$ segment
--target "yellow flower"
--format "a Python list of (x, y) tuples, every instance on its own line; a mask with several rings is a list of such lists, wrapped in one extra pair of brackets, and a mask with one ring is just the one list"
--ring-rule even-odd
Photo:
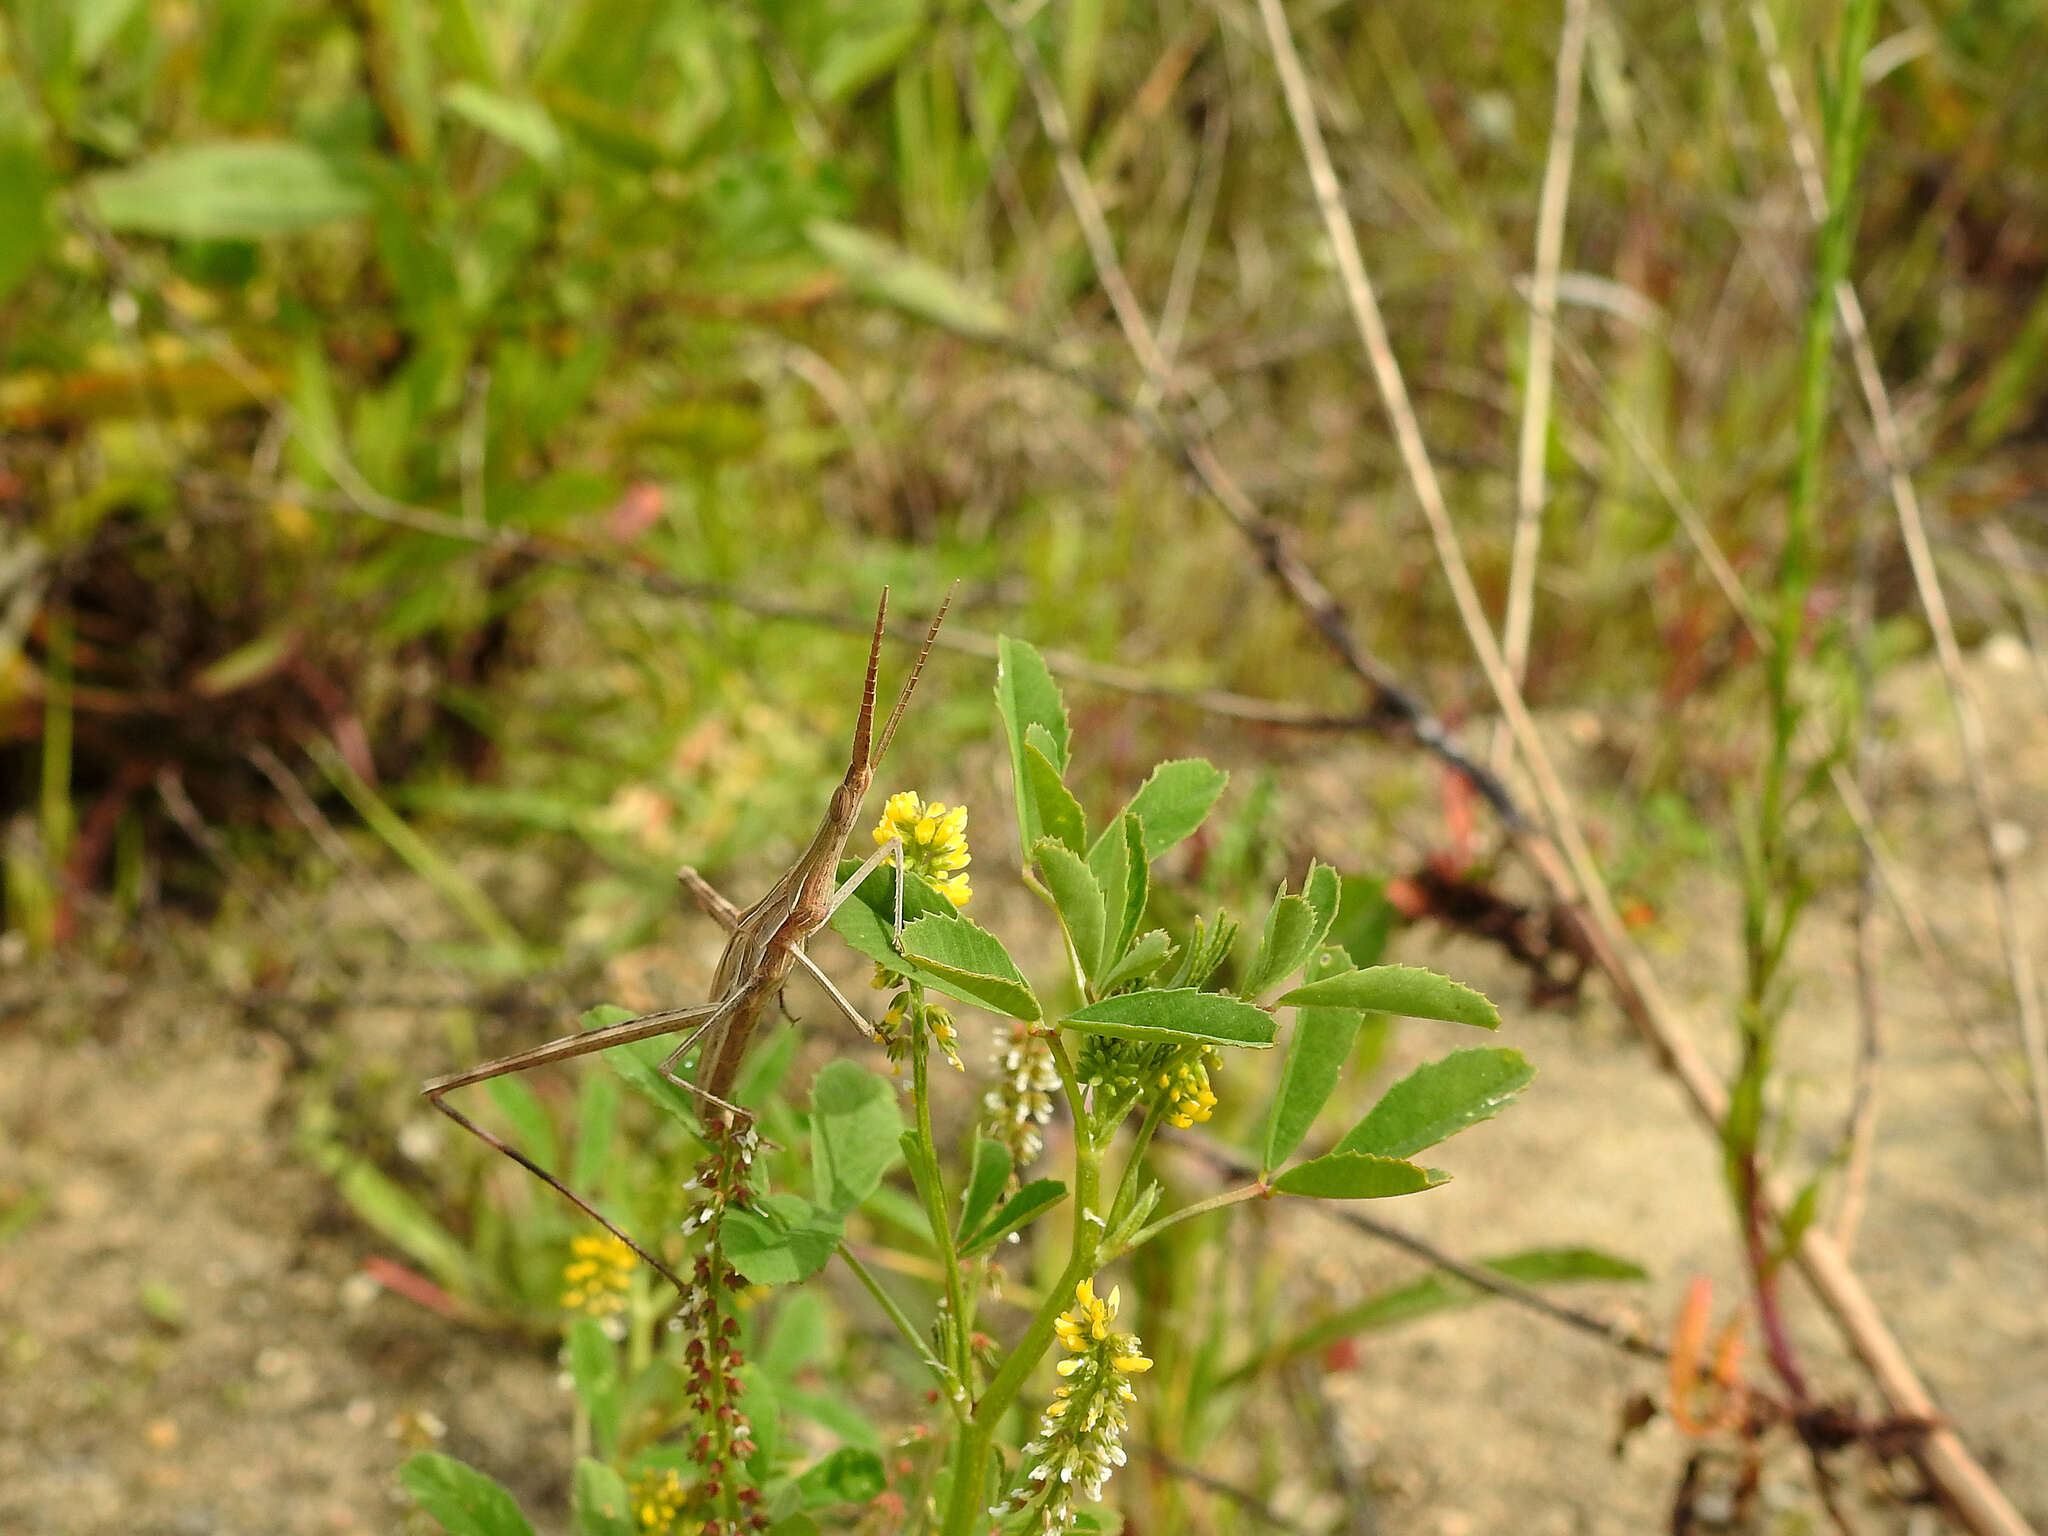
[(971, 860), (966, 837), (967, 806), (949, 808), (942, 802), (925, 803), (915, 790), (904, 790), (888, 797), (882, 817), (872, 834), (876, 846), (886, 845), (892, 838), (901, 839), (905, 869), (927, 878), (957, 908), (964, 907), (972, 895), (969, 877), (963, 872)]
[(1171, 1125), (1183, 1129), (1210, 1118), (1217, 1101), (1209, 1080), (1210, 1051), (1205, 1047), (1202, 1056), (1160, 1074), (1157, 1084), (1168, 1091), (1167, 1118)]
[(563, 1273), (564, 1288), (561, 1303), (566, 1310), (600, 1318), (624, 1311), (634, 1260), (632, 1250), (616, 1236), (608, 1234), (575, 1237), (571, 1243), (571, 1258)]
[(673, 1468), (643, 1470), (633, 1478), (629, 1491), (629, 1498), (641, 1530), (652, 1535), (669, 1536), (676, 1532), (686, 1496), (686, 1490), (679, 1473)]
[(1098, 1298), (1091, 1278), (1076, 1285), (1075, 1303), (1055, 1319), (1055, 1332), (1070, 1355), (1055, 1366), (1062, 1381), (1044, 1410), (1033, 1438), (1024, 1446), (1026, 1471), (1004, 1507), (1011, 1514), (1029, 1511), (1034, 1517), (1024, 1528), (1039, 1536), (1055, 1536), (1072, 1528), (1074, 1502), (1099, 1500), (1104, 1483), (1127, 1458), (1120, 1442), (1126, 1423), (1125, 1406), (1137, 1400), (1128, 1379), (1153, 1367), (1136, 1335), (1111, 1331), (1121, 1301), (1118, 1289)]

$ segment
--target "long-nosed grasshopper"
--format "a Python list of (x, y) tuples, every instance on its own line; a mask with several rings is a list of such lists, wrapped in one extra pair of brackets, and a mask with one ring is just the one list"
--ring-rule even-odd
[[(544, 1181), (603, 1226), (682, 1291), (687, 1286), (671, 1269), (550, 1172), (449, 1105), (444, 1095), (467, 1085), (686, 1029), (690, 1032), (660, 1065), (661, 1074), (720, 1112), (729, 1131), (749, 1118), (727, 1100), (742, 1060), (759, 1022), (777, 1004), (784, 985), (799, 964), (811, 973), (852, 1022), (871, 1038), (875, 1031), (807, 956), (804, 946), (877, 865), (893, 856), (899, 864), (897, 930), (901, 929), (901, 843), (893, 838), (872, 853), (844, 883), (836, 871), (867, 790), (906, 709), (952, 599), (942, 603), (877, 742), (873, 738), (877, 680), (888, 597), (884, 588), (878, 610), (848, 768), (809, 847), (759, 902), (737, 913), (686, 866), (679, 876), (711, 914), (731, 930), (714, 974), (711, 1002), (661, 1011), (571, 1035), (424, 1084), (423, 1092), (436, 1109)], [(676, 1076), (676, 1065), (701, 1042), (694, 1083)]]

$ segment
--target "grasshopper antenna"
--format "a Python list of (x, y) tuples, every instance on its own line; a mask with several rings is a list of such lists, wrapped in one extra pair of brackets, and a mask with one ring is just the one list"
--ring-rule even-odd
[(861, 705), (857, 718), (850, 761), (855, 768), (870, 767), (881, 755), (871, 750), (880, 653), (884, 637), (889, 594), (889, 588), (885, 585), (882, 590), (876, 616)]
[[(918, 656), (884, 727), (879, 745), (874, 752), (874, 761), (878, 764), (886, 753), (935, 643), (936, 637), (957, 592), (958, 584), (956, 580), (931, 622)], [(873, 674), (871, 661), (870, 694), (873, 686)]]

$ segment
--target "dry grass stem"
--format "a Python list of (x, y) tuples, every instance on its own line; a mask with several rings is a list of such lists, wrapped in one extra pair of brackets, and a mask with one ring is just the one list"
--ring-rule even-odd
[[(1558, 50), (1553, 116), (1540, 195), (1530, 302), (1527, 372), (1517, 454), (1516, 516), (1503, 631), (1503, 656), (1509, 672), (1518, 684), (1525, 679), (1547, 489), (1546, 470), (1552, 400), (1554, 339), (1565, 216), (1573, 163), (1582, 69), (1591, 13), (1590, 0), (1566, 0)], [(1504, 736), (1496, 744), (1494, 767), (1505, 769), (1511, 747)]]

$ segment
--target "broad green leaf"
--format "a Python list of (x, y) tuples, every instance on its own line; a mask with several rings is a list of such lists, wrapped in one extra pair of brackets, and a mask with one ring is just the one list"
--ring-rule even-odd
[(1036, 649), (1025, 642), (1004, 636), (998, 638), (998, 667), (996, 700), (1007, 738), (1022, 852), (1028, 859), (1031, 848), (1048, 829), (1040, 825), (1030, 787), (1025, 758), (1029, 726), (1036, 724), (1045, 732), (1051, 749), (1045, 753), (1056, 773), (1063, 774), (1068, 760), (1069, 728), (1065, 707), (1057, 686)]
[(1104, 998), (1060, 1019), (1060, 1027), (1113, 1037), (1260, 1048), (1271, 1047), (1275, 1037), (1275, 1023), (1270, 1013), (1232, 997), (1189, 989), (1144, 991)]
[(1087, 863), (1066, 844), (1048, 836), (1037, 841), (1032, 854), (1085, 976), (1099, 986), (1104, 932), (1103, 896)]
[(873, 1451), (847, 1446), (837, 1450), (804, 1472), (796, 1481), (804, 1510), (820, 1508), (836, 1504), (867, 1503), (884, 1491), (886, 1483), (882, 1462)]
[(1338, 1006), (1467, 1024), (1488, 1029), (1499, 1028), (1501, 1019), (1493, 1004), (1479, 993), (1432, 971), (1409, 966), (1379, 966), (1340, 974), (1295, 989), (1278, 1000), (1285, 1005)]
[(1208, 816), (1228, 783), (1229, 774), (1200, 759), (1170, 760), (1157, 765), (1125, 809), (1140, 819), (1149, 856), (1155, 859), (1195, 831)]
[[(1484, 1301), (1492, 1294), (1449, 1272), (1438, 1272), (1404, 1286), (1384, 1291), (1317, 1321), (1222, 1376), (1218, 1386), (1232, 1385), (1289, 1359), (1321, 1349), (1342, 1338), (1404, 1324), (1438, 1312)], [(1586, 1248), (1529, 1250), (1478, 1261), (1478, 1266), (1525, 1285), (1599, 1281), (1638, 1281), (1648, 1278), (1644, 1269), (1629, 1261)]]
[(958, 1252), (965, 1257), (988, 1247), (1050, 1210), (1066, 1198), (1067, 1190), (1063, 1183), (1052, 1179), (1039, 1179), (1026, 1184), (987, 1220), (984, 1225), (961, 1240)]
[(603, 1463), (587, 1457), (580, 1457), (575, 1467), (572, 1498), (574, 1519), (578, 1536), (636, 1536), (639, 1528), (632, 1509), (628, 1486), (618, 1472)]
[(571, 1322), (567, 1341), (571, 1376), (577, 1394), (589, 1416), (595, 1448), (600, 1455), (610, 1456), (617, 1447), (622, 1385), (619, 1374), (618, 1350), (596, 1318), (579, 1316)]
[(933, 916), (907, 925), (902, 936), (902, 952), (981, 1006), (1018, 1020), (1036, 1020), (1042, 1014), (1031, 988), (998, 939), (966, 918)]
[(1518, 1050), (1475, 1047), (1423, 1065), (1392, 1086), (1357, 1126), (1338, 1142), (1336, 1152), (1360, 1151), (1393, 1158), (1406, 1158), (1496, 1114), (1534, 1077), (1534, 1070)]
[(50, 242), (49, 201), (53, 178), (43, 149), (27, 136), (0, 136), (0, 301), (8, 295), (33, 269)]
[(1097, 983), (1098, 992), (1109, 992), (1129, 982), (1150, 976), (1171, 958), (1174, 948), (1165, 930), (1152, 930), (1137, 940), (1122, 958)]
[(818, 1210), (800, 1196), (786, 1193), (765, 1195), (754, 1208), (727, 1210), (722, 1227), (726, 1257), (743, 1276), (756, 1284), (783, 1285), (805, 1280), (825, 1267), (842, 1236), (841, 1221), (830, 1213)]
[[(1348, 1060), (1364, 1015), (1355, 1009), (1304, 1008), (1297, 1011), (1268, 1126), (1262, 1167), (1269, 1172), (1291, 1155), (1310, 1128), (1335, 1087)], [(1349, 969), (1349, 959), (1340, 948), (1324, 948), (1309, 965), (1308, 980)]]
[[(914, 977), (947, 996), (978, 1006), (990, 1006), (983, 996), (949, 974), (924, 965), (896, 949), (892, 942), (894, 871), (885, 865), (872, 873), (851, 899), (842, 904), (832, 918), (832, 926), (851, 947), (894, 973)], [(913, 872), (905, 880), (906, 933), (913, 917), (933, 922), (965, 924), (949, 901)], [(842, 868), (842, 878), (850, 876), (852, 862)]]
[(854, 1062), (841, 1059), (829, 1063), (818, 1072), (812, 1087), (811, 1151), (814, 1198), (821, 1210), (841, 1217), (858, 1207), (880, 1184), (897, 1157), (897, 1140), (904, 1123), (891, 1085)]
[(1009, 310), (998, 300), (976, 290), (934, 264), (860, 228), (820, 218), (805, 224), (805, 237), (822, 258), (847, 278), (857, 292), (959, 335), (997, 340), (1013, 333), (1015, 322)]
[(464, 79), (446, 86), (440, 95), (444, 107), (481, 130), (519, 150), (543, 166), (552, 167), (560, 161), (563, 145), (561, 134), (545, 108), (536, 101), (509, 96)]
[(1003, 1144), (986, 1138), (976, 1140), (967, 1182), (962, 1197), (962, 1209), (956, 1227), (956, 1234), (975, 1230), (996, 1206), (1012, 1171), (1012, 1155)]
[(1437, 1170), (1423, 1168), (1406, 1161), (1351, 1151), (1331, 1153), (1287, 1169), (1272, 1181), (1272, 1188), (1279, 1192), (1314, 1198), (1347, 1199), (1380, 1198), (1408, 1194), (1447, 1183), (1449, 1178)]
[(1027, 792), (1030, 798), (1036, 823), (1044, 835), (1052, 837), (1080, 856), (1086, 853), (1087, 845), (1084, 817), (1078, 802), (1065, 785), (1045, 750), (1050, 735), (1034, 723), (1029, 727), (1023, 753)]
[(411, 1457), (400, 1470), (400, 1482), (419, 1506), (453, 1536), (533, 1536), (532, 1529), (512, 1495), (494, 1480), (445, 1454), (426, 1452)]
[(177, 146), (123, 169), (88, 176), (81, 185), (92, 210), (109, 228), (191, 239), (254, 238), (297, 231), (364, 213), (370, 204), (366, 190), (343, 177), (316, 149), (291, 140), (228, 140)]

